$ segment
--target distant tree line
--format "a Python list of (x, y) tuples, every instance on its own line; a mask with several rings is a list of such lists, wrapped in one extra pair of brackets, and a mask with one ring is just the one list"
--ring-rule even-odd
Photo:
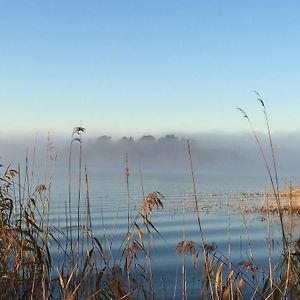
[[(135, 141), (133, 137), (132, 136), (128, 137), (124, 136), (116, 141), (116, 143), (121, 144), (135, 144), (133, 143), (142, 144), (153, 144), (157, 142), (158, 143), (163, 143), (167, 142), (167, 143), (171, 142), (175, 143), (186, 142), (186, 139), (181, 137), (181, 138), (178, 137), (173, 134), (168, 134), (163, 137), (161, 137), (157, 139), (153, 136), (151, 135), (143, 135), (142, 137)], [(104, 135), (97, 138), (97, 141), (104, 144), (107, 143), (112, 143), (113, 141), (112, 137), (110, 136)]]

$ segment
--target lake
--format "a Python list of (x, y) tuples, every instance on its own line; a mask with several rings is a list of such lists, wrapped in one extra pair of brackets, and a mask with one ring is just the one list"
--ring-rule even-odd
[[(128, 190), (129, 194), (130, 221), (136, 220), (145, 235), (145, 229), (139, 217), (135, 219), (139, 212), (143, 201), (143, 190), (145, 195), (153, 191), (157, 191), (163, 195), (162, 201), (165, 208), (158, 210), (154, 207), (151, 221), (160, 234), (153, 231), (149, 242), (151, 246), (151, 268), (154, 286), (159, 298), (180, 298), (182, 294), (182, 265), (186, 268), (187, 297), (192, 299), (198, 295), (201, 281), (201, 264), (194, 270), (191, 255), (176, 252), (176, 245), (184, 240), (194, 242), (196, 248), (201, 246), (201, 239), (197, 219), (191, 176), (187, 168), (174, 170), (158, 166), (149, 170), (135, 165), (132, 169), (129, 164), (129, 191), (127, 187), (123, 167), (117, 168), (106, 168), (92, 164), (87, 166), (88, 186), (93, 234), (101, 243), (112, 259), (123, 268), (122, 254), (121, 247), (128, 228)], [(228, 263), (230, 259), (231, 267), (239, 270), (242, 262), (248, 262), (252, 260), (261, 277), (257, 280), (263, 280), (264, 272), (268, 274), (268, 250), (266, 240), (270, 241), (272, 259), (275, 264), (280, 257), (282, 247), (281, 232), (278, 219), (271, 216), (268, 223), (266, 215), (255, 211), (264, 199), (262, 192), (271, 190), (268, 178), (264, 172), (257, 173), (226, 171), (197, 171), (196, 167), (195, 177), (201, 224), (204, 234), (205, 244), (213, 246), (213, 254)], [(50, 223), (66, 231), (66, 215), (68, 211), (68, 165), (57, 165), (51, 187), (50, 214)], [(72, 168), (72, 218), (73, 226), (77, 225), (78, 169), (74, 164)], [(86, 196), (86, 185), (84, 176), (82, 176), (80, 215), (81, 220), (85, 220), (86, 212), (85, 200)], [(52, 243), (58, 269), (63, 258), (56, 246)], [(291, 179), (295, 180), (296, 176), (290, 177), (280, 177), (281, 187)], [(251, 289), (246, 287), (245, 295), (251, 295)], [(142, 255), (138, 255), (141, 264), (145, 263)], [(245, 271), (245, 276), (252, 277), (251, 272)], [(76, 228), (72, 233), (76, 240)]]

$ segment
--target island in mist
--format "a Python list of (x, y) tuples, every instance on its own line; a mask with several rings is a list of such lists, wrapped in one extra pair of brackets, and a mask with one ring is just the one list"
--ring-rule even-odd
[[(86, 163), (91, 164), (95, 163), (106, 168), (113, 167), (119, 168), (124, 165), (126, 154), (131, 166), (141, 165), (146, 168), (166, 168), (170, 169), (186, 168), (188, 163), (187, 140), (190, 140), (193, 160), (196, 167), (205, 170), (218, 170), (223, 172), (236, 170), (241, 171), (264, 171), (265, 167), (254, 138), (251, 134), (205, 133), (200, 133), (196, 135), (180, 134), (167, 134), (159, 136), (148, 134), (137, 137), (129, 135), (121, 137), (114, 137), (108, 134), (101, 134), (97, 136), (89, 136), (88, 131), (82, 136), (83, 159)], [(50, 143), (52, 155), (56, 158), (58, 165), (67, 163), (71, 141), (71, 136), (38, 135), (18, 137), (2, 137), (0, 140), (2, 147), (0, 164), (4, 165), (15, 164), (24, 162), (26, 157), (42, 164), (47, 158)], [(279, 172), (295, 172), (300, 166), (298, 156), (300, 145), (300, 133), (274, 134), (273, 139)], [(265, 149), (267, 158), (270, 156), (267, 136), (260, 132), (259, 136), (263, 149)], [(73, 141), (73, 151), (78, 151), (77, 142)]]

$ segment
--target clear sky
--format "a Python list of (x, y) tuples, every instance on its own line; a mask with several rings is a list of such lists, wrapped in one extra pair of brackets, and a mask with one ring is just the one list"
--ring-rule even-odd
[(300, 1), (253, 0), (249, 1), (229, 1), (125, 0), (116, 1), (98, 0), (54, 0), (50, 1), (0, 0), (0, 83), (1, 135), (20, 135), (37, 132), (70, 133), (75, 126), (82, 125), (92, 134), (131, 135), (170, 133), (194, 133), (206, 131), (240, 132), (248, 131), (248, 126), (235, 107), (240, 106), (248, 112), (259, 131), (263, 129), (262, 114), (252, 89), (261, 93), (268, 107), (272, 128), (277, 131), (291, 131), (300, 130)]

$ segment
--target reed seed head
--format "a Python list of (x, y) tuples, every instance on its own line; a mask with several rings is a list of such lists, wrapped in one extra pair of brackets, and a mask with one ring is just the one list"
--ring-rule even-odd
[(248, 115), (247, 114), (242, 108), (238, 107), (237, 106), (237, 110), (238, 110), (242, 113), (245, 118), (249, 119)]
[(252, 262), (246, 261), (242, 261), (238, 263), (238, 265), (239, 267), (247, 270), (248, 271), (254, 272), (258, 270), (258, 267), (253, 264)]
[(195, 247), (195, 243), (193, 241), (189, 241), (185, 240), (176, 245), (176, 252), (184, 254), (191, 253), (189, 254), (194, 255), (196, 249)]
[(156, 206), (158, 210), (159, 209), (163, 209), (163, 206), (162, 199), (164, 196), (160, 193), (156, 191), (148, 194), (145, 198), (141, 209), (142, 213), (151, 214), (152, 214), (152, 210), (153, 206)]
[(73, 129), (73, 134), (81, 134), (85, 132), (87, 130), (83, 127), (80, 126), (76, 127)]
[(36, 187), (36, 193), (37, 191), (40, 195), (43, 191), (44, 193), (47, 189), (45, 185), (43, 184), (41, 184)]
[(11, 169), (9, 170), (7, 170), (4, 176), (6, 179), (11, 180), (19, 173), (18, 171)]

